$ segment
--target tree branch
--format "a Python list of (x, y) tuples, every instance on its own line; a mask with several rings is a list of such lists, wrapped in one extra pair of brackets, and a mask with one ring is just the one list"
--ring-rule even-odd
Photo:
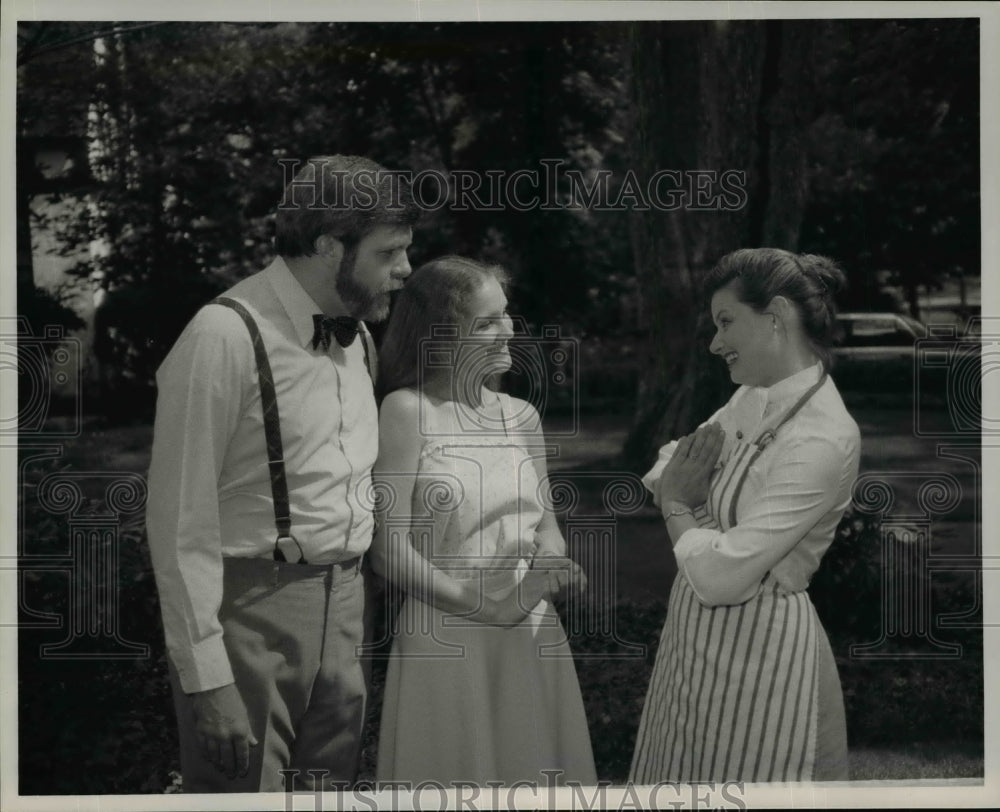
[(148, 22), (122, 26), (116, 25), (110, 28), (103, 28), (90, 31), (88, 34), (59, 40), (51, 44), (36, 48), (32, 51), (32, 46), (39, 40), (38, 36), (24, 48), (20, 50), (17, 56), (17, 67), (20, 67), (30, 61), (44, 54), (67, 48), (73, 45), (89, 42), (108, 36), (119, 35), (166, 24), (162, 22)]

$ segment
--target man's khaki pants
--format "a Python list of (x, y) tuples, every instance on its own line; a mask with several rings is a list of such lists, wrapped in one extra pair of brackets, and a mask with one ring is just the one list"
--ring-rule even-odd
[(249, 774), (231, 779), (202, 757), (195, 730), (190, 700), (181, 690), (174, 668), (170, 668), (179, 729), (184, 792), (256, 792), (285, 790), (286, 779), (294, 789), (344, 788), (355, 780), (359, 763), (361, 734), (365, 719), (369, 670), (361, 650), (366, 638), (365, 578), (356, 564), (327, 566), (277, 562), (266, 559), (225, 558), (224, 563), (224, 595), (219, 617), (224, 629), (224, 639), (237, 687), (247, 708), (251, 728), (259, 743), (250, 749)]

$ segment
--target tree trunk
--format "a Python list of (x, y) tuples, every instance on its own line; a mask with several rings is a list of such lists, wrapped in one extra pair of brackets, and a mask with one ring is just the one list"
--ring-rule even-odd
[(725, 400), (732, 388), (722, 365), (706, 349), (713, 331), (706, 304), (698, 299), (700, 277), (724, 254), (739, 247), (766, 245), (796, 249), (805, 191), (805, 168), (800, 101), (808, 29), (799, 28), (790, 36), (787, 22), (642, 23), (631, 28), (633, 117), (632, 165), (640, 179), (648, 179), (659, 169), (744, 171), (747, 204), (737, 209), (699, 210), (691, 196), (676, 210), (632, 208), (630, 224), (637, 279), (643, 294), (638, 321), (647, 339), (633, 424), (622, 453), (622, 463), (632, 471), (647, 468), (663, 441), (690, 431)]
[(15, 182), (16, 190), (16, 287), (18, 299), (22, 302), (31, 295), (35, 290), (31, 220), (31, 195), (27, 168), (29, 160), (34, 156), (22, 154), (23, 149), (19, 143), (18, 150), (18, 176)]

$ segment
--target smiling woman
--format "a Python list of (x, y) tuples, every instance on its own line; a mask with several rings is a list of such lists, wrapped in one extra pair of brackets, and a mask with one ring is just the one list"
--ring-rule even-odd
[(503, 288), (507, 281), (507, 273), (501, 266), (483, 264), (469, 259), (448, 256), (425, 264), (406, 284), (387, 330), (381, 353), (378, 391), (380, 399), (396, 389), (430, 386), (446, 396), (458, 382), (467, 384), (474, 400), (482, 400), (475, 386), (490, 383), (490, 371), (476, 363), (481, 356), (481, 349), (489, 345), (506, 351), (507, 342), (512, 335)]
[(705, 290), (712, 293), (711, 312), (718, 329), (709, 350), (723, 357), (735, 382), (755, 386), (769, 386), (818, 361), (829, 367), (836, 324), (833, 302), (835, 293), (844, 286), (844, 275), (831, 260), (815, 255), (797, 255), (777, 249), (745, 249), (729, 254), (720, 261), (706, 280)]
[(710, 350), (723, 358), (739, 388), (728, 403), (694, 434), (664, 446), (658, 463), (643, 480), (661, 507), (678, 566), (634, 753), (631, 779), (642, 784), (666, 781), (800, 781), (847, 779), (846, 727), (840, 682), (830, 646), (806, 592), (850, 499), (859, 464), (859, 433), (826, 369), (834, 319), (832, 296), (843, 277), (830, 260), (772, 249), (752, 249), (727, 254), (710, 273), (705, 284), (717, 330)]
[(512, 365), (507, 344), (513, 334), (501, 269), (458, 257), (444, 257), (418, 268), (401, 292), (383, 343), (379, 448), (375, 483), (381, 493), (371, 557), (375, 569), (401, 587), (407, 596), (398, 616), (386, 681), (377, 767), (379, 781), (505, 783), (521, 781), (594, 784), (596, 777), (585, 714), (571, 652), (550, 596), (584, 587), (583, 571), (565, 556), (566, 545), (549, 505), (545, 445), (537, 412), (530, 404), (496, 391), (486, 384)]

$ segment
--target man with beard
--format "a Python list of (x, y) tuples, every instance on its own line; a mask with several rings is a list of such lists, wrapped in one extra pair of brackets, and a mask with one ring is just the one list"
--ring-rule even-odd
[(407, 253), (418, 212), (404, 177), (363, 158), (339, 155), (310, 159), (287, 187), (276, 217), (275, 259), (268, 267), (238, 283), (195, 315), (157, 372), (158, 398), (149, 481), (148, 536), (160, 599), (179, 729), (184, 790), (188, 792), (243, 792), (341, 788), (356, 779), (367, 694), (367, 669), (359, 656), (365, 637), (365, 587), (360, 565), (373, 533), (370, 477), (377, 450), (377, 416), (373, 391), (374, 349), (363, 319), (381, 321), (388, 315), (390, 292), (399, 289), (410, 272)]

